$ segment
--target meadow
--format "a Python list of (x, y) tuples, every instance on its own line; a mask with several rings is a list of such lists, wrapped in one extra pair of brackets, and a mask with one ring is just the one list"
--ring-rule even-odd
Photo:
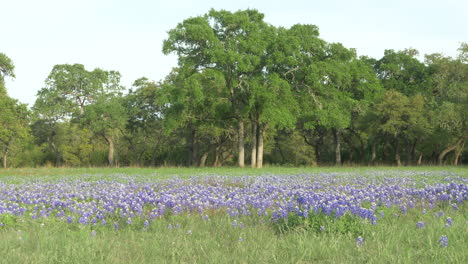
[(297, 168), (269, 167), (262, 169), (211, 168), (76, 168), (0, 169), (0, 263), (364, 263), (467, 263), (468, 235), (466, 201), (468, 197), (468, 167), (419, 167)]

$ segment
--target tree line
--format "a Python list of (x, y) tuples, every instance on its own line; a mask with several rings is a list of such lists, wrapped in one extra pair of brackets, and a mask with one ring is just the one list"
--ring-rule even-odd
[(178, 64), (165, 79), (157, 82), (144, 78), (137, 79), (127, 93), (121, 84), (119, 71), (98, 69), (90, 70), (79, 64), (54, 65), (31, 109), (8, 96), (4, 79), (14, 77), (14, 63), (4, 54), (0, 52), (0, 151), (3, 167), (14, 166), (210, 166), (235, 165), (261, 168), (264, 163), (297, 166), (357, 164), (417, 165), (424, 164), (460, 164), (468, 159), (466, 154), (468, 99), (468, 43), (462, 43), (455, 58), (438, 53), (425, 55), (423, 61), (418, 60), (418, 51), (414, 49), (398, 51), (386, 50), (382, 58), (358, 57), (355, 50), (344, 47), (341, 43), (330, 43), (320, 38), (318, 28), (313, 25), (297, 24), (289, 28), (277, 27), (265, 22), (264, 15), (256, 10), (224, 11), (211, 10), (203, 16), (188, 18), (169, 31), (163, 46), (163, 53), (178, 55)]

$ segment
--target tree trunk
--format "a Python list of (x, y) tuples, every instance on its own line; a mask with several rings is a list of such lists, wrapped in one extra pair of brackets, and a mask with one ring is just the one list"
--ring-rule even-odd
[(217, 147), (216, 145), (215, 152), (215, 159), (213, 165), (215, 167), (219, 167), (219, 157), (220, 153), (219, 153), (221, 146), (222, 145), (218, 145)]
[(401, 166), (401, 162), (399, 150), (399, 144), (398, 140), (395, 140), (395, 147), (394, 145), (395, 153), (395, 159), (397, 167), (400, 167)]
[(257, 134), (257, 124), (254, 120), (252, 123), (252, 135), (251, 133), (252, 138), (252, 142), (251, 157), (251, 168), (255, 168), (256, 167), (257, 149), (257, 139), (258, 141)]
[(238, 147), (239, 151), (238, 158), (238, 164), (240, 168), (244, 168), (245, 164), (245, 160), (244, 141), (244, 124), (243, 120), (239, 120), (238, 135)]
[(374, 167), (375, 164), (376, 158), (376, 143), (375, 141), (372, 145), (371, 163)]
[(342, 165), (341, 156), (341, 143), (340, 132), (338, 129), (334, 129), (333, 131), (334, 135), (335, 147), (335, 164), (336, 166), (340, 166)]
[(156, 157), (158, 150), (157, 146), (156, 148), (155, 146), (152, 150), (151, 155), (151, 160), (150, 165), (151, 167), (155, 167), (156, 165)]
[(56, 146), (54, 142), (51, 142), (51, 146), (56, 156), (56, 166), (59, 167), (61, 166), (61, 154)]
[(443, 165), (443, 160), (446, 154), (447, 154), (456, 148), (464, 139), (462, 136), (455, 144), (454, 144), (450, 146), (443, 150), (439, 156), (438, 157), (438, 163), (439, 165)]
[(421, 152), (420, 151), (418, 159), (417, 164), (419, 167), (422, 163), (422, 159), (423, 153)]
[(258, 142), (257, 161), (257, 168), (262, 168), (263, 164), (263, 151), (264, 143), (263, 145), (265, 128), (260, 125), (258, 127)]
[(195, 128), (194, 130), (191, 124), (189, 127), (187, 152), (187, 166), (191, 166), (196, 165), (194, 157), (196, 156), (195, 143)]
[(412, 141), (411, 148), (410, 153), (409, 153), (407, 161), (408, 165), (410, 165), (414, 164), (416, 153), (416, 148), (418, 141), (416, 138), (413, 143)]
[(114, 160), (114, 143), (111, 137), (106, 135), (103, 135), (106, 140), (107, 141), (109, 145), (108, 156), (108, 162), (109, 166), (113, 166)]
[(386, 136), (385, 137), (384, 135), (383, 140), (381, 147), (382, 145), (382, 151), (381, 155), (383, 163), (386, 163), (388, 158), (388, 154), (387, 149), (388, 140)]
[(209, 152), (210, 151), (206, 151), (206, 153), (205, 151), (201, 157), (200, 162), (200, 167), (204, 167), (206, 166), (206, 162)]
[(197, 166), (198, 162), (198, 151), (197, 136), (196, 131), (197, 130), (193, 129), (191, 139), (192, 137), (191, 147), (192, 151), (191, 152), (191, 165), (193, 166)]
[(3, 167), (4, 168), (6, 169), (7, 167), (7, 159), (8, 151), (6, 151), (3, 155), (2, 159)]
[(455, 150), (455, 158), (453, 164), (453, 165), (457, 166), (458, 165), (458, 161), (461, 155), (461, 154), (463, 151), (465, 143), (465, 141), (462, 141), (461, 146)]

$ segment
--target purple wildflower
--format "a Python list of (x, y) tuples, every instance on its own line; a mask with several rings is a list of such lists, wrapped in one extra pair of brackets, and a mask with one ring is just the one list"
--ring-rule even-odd
[(88, 224), (88, 218), (84, 216), (82, 216), (81, 218), (80, 216), (79, 223), (84, 225)]
[(448, 245), (448, 237), (444, 235), (443, 234), (439, 240), (439, 245), (443, 247), (447, 247)]
[(416, 223), (416, 228), (421, 229), (425, 228), (425, 223), (421, 221), (420, 221)]
[(360, 235), (356, 240), (356, 244), (359, 248), (360, 247), (363, 245), (364, 241), (364, 240)]
[(445, 227), (451, 227), (453, 223), (452, 219), (453, 218), (449, 217), (446, 219), (446, 223)]

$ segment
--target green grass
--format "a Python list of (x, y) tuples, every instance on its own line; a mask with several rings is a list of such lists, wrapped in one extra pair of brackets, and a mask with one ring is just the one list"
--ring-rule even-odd
[[(0, 251), (2, 263), (235, 263), (467, 263), (466, 249), (467, 219), (466, 208), (460, 207), (458, 212), (444, 207), (446, 216), (452, 216), (454, 224), (451, 228), (444, 227), (445, 217), (436, 218), (431, 211), (424, 215), (417, 211), (413, 211), (399, 217), (388, 214), (376, 225), (364, 224), (363, 229), (364, 246), (356, 247), (356, 235), (350, 234), (315, 232), (298, 229), (282, 233), (275, 232), (274, 226), (267, 221), (262, 223), (261, 219), (244, 218), (237, 221), (244, 221), (245, 228), (232, 227), (233, 219), (227, 216), (214, 217), (208, 221), (204, 221), (198, 216), (186, 216), (168, 217), (154, 222), (147, 231), (141, 229), (141, 222), (138, 228), (121, 225), (120, 230), (114, 230), (112, 226), (104, 227), (94, 227), (97, 235), (91, 236), (92, 226), (81, 227), (51, 220), (43, 221), (26, 220), (15, 227), (0, 231)], [(446, 248), (439, 247), (438, 242), (441, 235), (448, 235), (450, 245)], [(425, 221), (426, 228), (418, 230), (415, 226), (417, 221)], [(168, 224), (180, 224), (180, 228), (168, 229)]]
[(172, 167), (150, 168), (134, 168), (132, 167), (118, 168), (49, 168), (45, 167), (41, 168), (16, 168), (0, 169), (0, 179), (10, 176), (19, 176), (30, 179), (38, 178), (46, 176), (51, 177), (90, 175), (107, 175), (118, 174), (155, 176), (155, 178), (168, 178), (176, 176), (182, 177), (186, 177), (194, 175), (210, 174), (227, 175), (251, 175), (274, 174), (291, 174), (310, 173), (333, 172), (345, 172), (364, 173), (374, 171), (447, 171), (467, 176), (468, 174), (468, 166), (460, 166), (456, 167), (450, 166), (445, 167), (433, 166), (392, 167), (305, 167), (267, 167), (260, 169), (229, 167), (188, 168), (184, 167), (176, 168)]
[[(388, 209), (377, 225), (363, 224), (359, 227), (365, 244), (361, 247), (356, 246), (356, 234), (335, 232), (319, 232), (310, 229), (298, 227), (279, 233), (276, 225), (259, 216), (242, 217), (237, 220), (246, 226), (242, 228), (232, 226), (233, 218), (223, 214), (211, 216), (210, 221), (205, 221), (198, 215), (169, 216), (152, 222), (148, 230), (142, 230), (142, 223), (134, 223), (130, 226), (122, 222), (119, 230), (114, 230), (112, 223), (105, 226), (84, 226), (76, 224), (71, 225), (53, 218), (32, 220), (28, 218), (12, 218), (8, 227), (0, 227), (0, 263), (203, 263), (468, 263), (468, 214), (465, 203), (460, 205), (458, 210), (453, 210), (450, 206), (444, 205), (422, 214), (420, 208), (410, 209), (407, 214), (402, 214), (396, 209)], [(74, 169), (58, 168), (16, 169), (0, 170), (0, 180), (47, 178), (58, 179), (86, 174), (96, 174), (111, 177), (115, 174), (146, 175), (159, 179), (177, 176), (184, 177), (207, 174), (238, 175), (283, 174), (330, 172), (348, 172), (365, 173), (376, 170), (449, 171), (467, 178), (468, 172), (467, 167), (408, 167), (400, 168), (390, 167), (368, 168), (288, 168), (271, 167), (263, 169), (209, 168), (202, 169), (192, 168), (106, 168)], [(445, 234), (449, 239), (449, 246), (445, 248), (438, 246), (438, 239)], [(453, 217), (453, 227), (444, 227), (446, 217)], [(419, 220), (425, 222), (427, 228), (417, 229), (416, 224)], [(434, 213), (442, 210), (446, 213), (444, 217), (435, 217)], [(180, 228), (167, 229), (169, 224), (175, 226), (179, 224)], [(92, 230), (96, 230), (96, 236), (91, 235)]]

